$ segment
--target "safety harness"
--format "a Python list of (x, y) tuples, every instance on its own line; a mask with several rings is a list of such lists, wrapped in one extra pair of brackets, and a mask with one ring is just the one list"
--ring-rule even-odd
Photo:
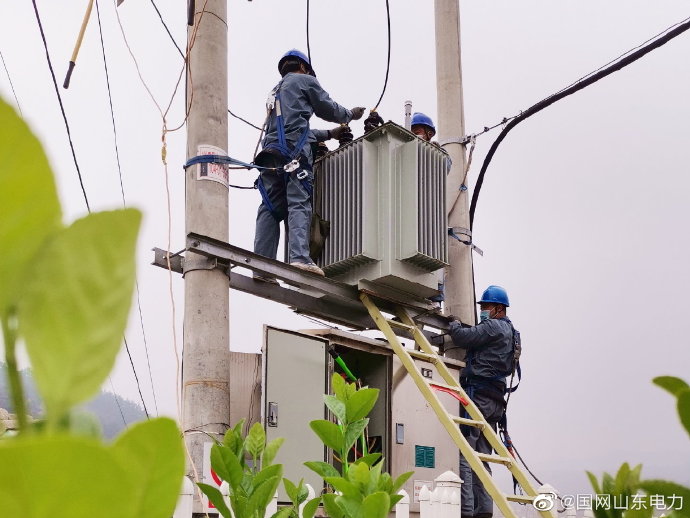
[[(274, 149), (287, 161), (281, 170), (277, 170), (276, 174), (282, 174), (285, 187), (292, 178), (293, 172), (296, 179), (311, 197), (312, 193), (312, 186), (309, 180), (309, 167), (304, 166), (305, 160), (301, 162), (301, 151), (308, 139), (310, 131), (309, 125), (307, 126), (295, 146), (291, 148), (287, 141), (285, 133), (285, 123), (282, 111), (280, 95), (280, 89), (283, 82), (282, 79), (269, 95), (267, 102), (267, 109), (269, 113), (275, 109), (275, 114), (278, 140), (265, 146), (264, 151)], [(270, 200), (268, 193), (260, 175), (254, 183), (261, 195), (264, 203), (276, 220), (281, 219)]]

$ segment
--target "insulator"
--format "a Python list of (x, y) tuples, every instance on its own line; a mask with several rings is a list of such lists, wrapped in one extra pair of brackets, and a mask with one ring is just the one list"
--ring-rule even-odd
[(384, 123), (383, 118), (379, 115), (377, 111), (372, 110), (369, 115), (364, 122), (364, 129), (365, 133), (369, 133)]
[(343, 132), (338, 140), (341, 147), (348, 143), (352, 142), (354, 139), (354, 137), (350, 127), (348, 126), (344, 126), (347, 128), (345, 132)]

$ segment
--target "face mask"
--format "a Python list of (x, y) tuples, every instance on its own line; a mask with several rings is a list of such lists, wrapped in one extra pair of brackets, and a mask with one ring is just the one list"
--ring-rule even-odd
[(490, 319), (490, 310), (483, 310), (481, 311), (480, 312), (480, 321), (482, 322), (487, 320)]

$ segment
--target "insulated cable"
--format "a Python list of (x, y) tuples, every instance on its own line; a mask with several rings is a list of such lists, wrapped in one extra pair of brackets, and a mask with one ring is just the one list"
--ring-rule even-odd
[(126, 337), (123, 337), (124, 342), (125, 346), (134, 375), (139, 394), (147, 419), (151, 419), (148, 411), (146, 405), (141, 389), (138, 377), (131, 354)]
[(0, 52), (0, 60), (2, 60), (3, 66), (7, 75), (12, 92), (20, 114), (23, 118), (23, 115), (20, 104), (17, 97), (11, 77), (3, 56), (1, 50)]
[[(111, 118), (117, 167), (121, 192), (123, 207), (127, 206), (123, 182), (123, 178), (119, 154), (117, 131), (115, 122), (108, 68), (104, 44), (103, 33), (98, 0), (95, 0), (96, 9), (102, 53), (109, 103)], [(143, 319), (143, 314), (141, 306), (138, 280), (135, 280), (136, 298), (143, 340), (147, 361), (149, 375), (156, 413), (158, 415), (157, 399), (153, 382), (148, 348)]]
[(93, 6), (95, 0), (89, 0), (87, 7), (77, 39), (69, 64), (65, 79), (63, 83), (63, 88), (67, 89), (69, 87), (71, 76), (75, 67), (78, 54), (84, 37), (85, 31), (89, 21)]
[(634, 52), (623, 54), (623, 58), (601, 68), (596, 72), (588, 75), (569, 86), (535, 104), (514, 118), (507, 124), (493, 143), (483, 162), (472, 197), (470, 208), (470, 231), (473, 227), (476, 206), (486, 172), (497, 149), (506, 136), (516, 125), (558, 101), (598, 81), (638, 60), (647, 54), (690, 29), (690, 17), (675, 24), (661, 33), (664, 35), (656, 39), (652, 38), (652, 42), (642, 46), (638, 46)]
[(36, 2), (36, 0), (32, 0), (37, 22), (45, 51), (47, 62), (50, 72), (62, 115), (68, 138), (74, 163), (85, 202), (89, 214), (91, 211), (83, 180), (76, 155), (69, 125), (59, 90), (51, 60), (49, 53), (46, 39)]
[(384, 84), (380, 97), (375, 106), (371, 111), (376, 112), (382, 100), (386, 90), (387, 86), (390, 68), (391, 40), (391, 28), (390, 11), (389, 0), (386, 0), (387, 24), (387, 38), (388, 42), (387, 53), (387, 62), (386, 73), (385, 77)]
[(124, 424), (126, 429), (128, 426), (128, 424), (124, 416), (124, 414), (120, 403), (113, 384), (112, 378), (109, 374), (108, 378), (110, 383), (111, 389), (113, 393), (113, 397), (115, 401)]
[(310, 41), (310, 35), (309, 31), (310, 25), (309, 20), (310, 22), (310, 0), (306, 0), (306, 32), (307, 54), (308, 58), (313, 71), (313, 66), (311, 62)]

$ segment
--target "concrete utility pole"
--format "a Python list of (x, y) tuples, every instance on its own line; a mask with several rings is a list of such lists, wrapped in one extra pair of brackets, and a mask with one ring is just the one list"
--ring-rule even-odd
[[(184, 320), (183, 409), (182, 424), (184, 430), (196, 429), (213, 434), (225, 432), (230, 413), (229, 374), (229, 283), (227, 275), (207, 259), (197, 254), (187, 253), (184, 264), (185, 296)], [(227, 0), (196, 1), (195, 26), (188, 29), (189, 44), (193, 45), (189, 59), (187, 83), (187, 104), (191, 103), (188, 120), (187, 155), (188, 159), (201, 154), (227, 154), (228, 133), (227, 106)], [(229, 242), (227, 168), (218, 164), (197, 164), (186, 170), (186, 233), (194, 232)], [(198, 474), (202, 476), (204, 464), (211, 461), (204, 458), (204, 443), (211, 441), (205, 434), (196, 433), (184, 435)], [(193, 516), (202, 516), (202, 506), (195, 493)], [(195, 39), (190, 41), (198, 24)], [(188, 466), (187, 473), (192, 474), (192, 466)]]
[[(448, 140), (457, 141), (465, 135), (460, 42), (459, 0), (435, 0), (436, 69), (437, 83), (438, 139), (441, 143)], [(446, 314), (455, 316), (465, 323), (475, 324), (474, 298), (472, 278), (472, 251), (470, 247), (453, 238), (449, 238), (449, 265), (445, 274), (445, 300)], [(469, 231), (469, 207), (468, 190), (461, 191), (466, 161), (464, 145), (453, 143), (445, 146), (452, 160), (452, 167), (447, 179), (447, 196), (448, 224), (462, 240), (469, 240), (469, 236), (462, 234)]]

